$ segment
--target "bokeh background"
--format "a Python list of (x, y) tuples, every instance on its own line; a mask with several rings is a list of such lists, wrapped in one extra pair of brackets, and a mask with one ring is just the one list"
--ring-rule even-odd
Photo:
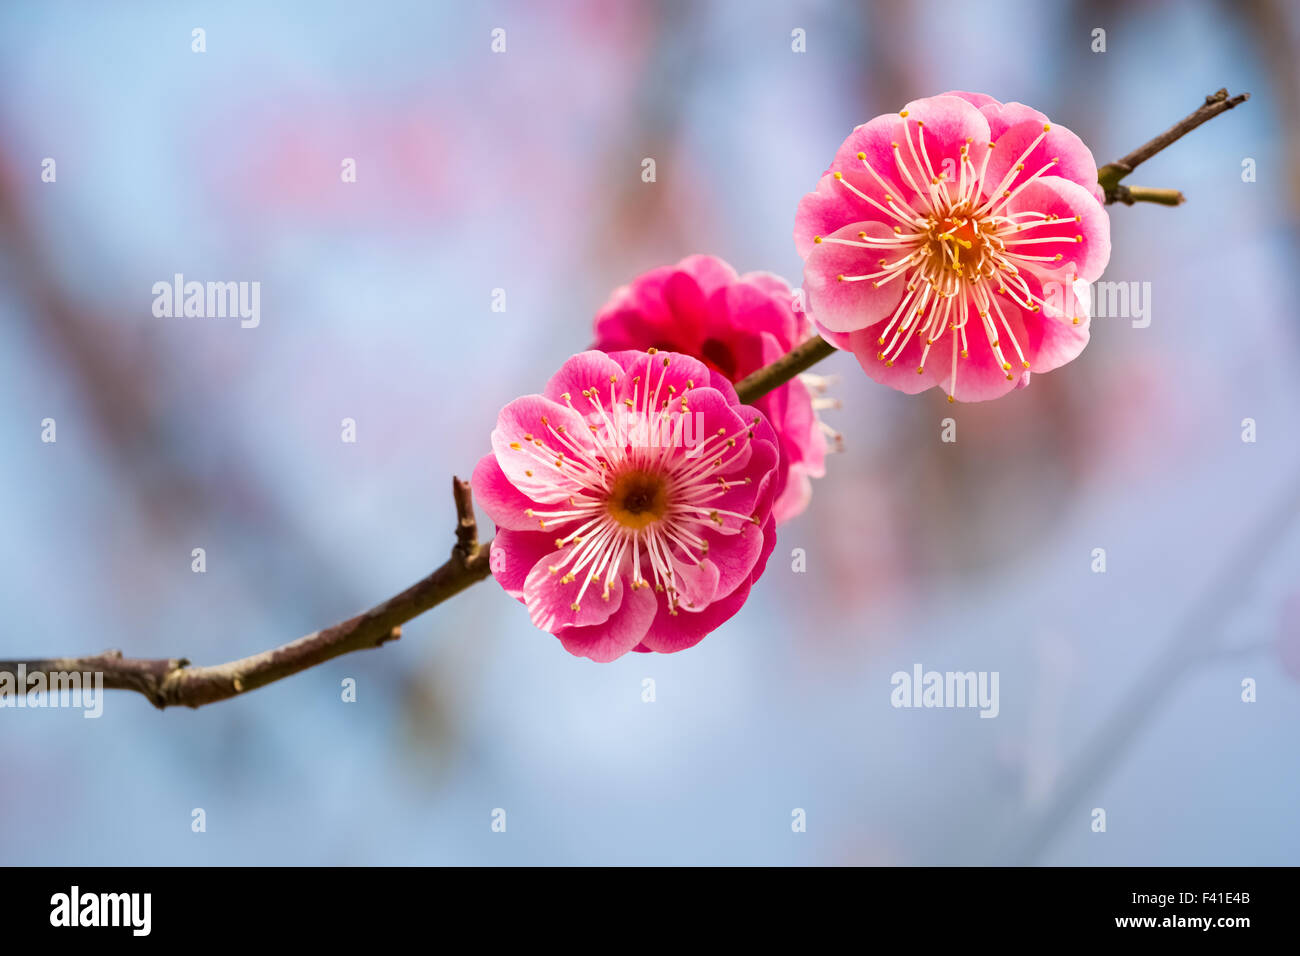
[[(66, 710), (0, 710), (0, 864), (980, 864), (1300, 864), (1300, 560), (1296, 297), (1300, 6), (1283, 0), (1253, 3), (611, 3), (591, 3), (5, 3), (0, 9), (0, 505), (1, 658), (92, 653), (108, 648), (215, 664), (278, 644), (374, 605), (443, 561), (452, 541), (451, 474), (469, 475), (503, 402), (531, 390), (590, 339), (590, 320), (615, 285), (695, 251), (800, 280), (791, 234), (795, 207), (852, 126), (919, 96), (961, 87), (1030, 103), (1080, 134), (1103, 163), (1150, 139), (1223, 85), (1253, 98), (1147, 163), (1130, 182), (1183, 189), (1185, 207), (1111, 207), (1114, 251), (1105, 279), (1152, 283), (1152, 324), (1099, 319), (1082, 358), (998, 402), (950, 408), (937, 391), (913, 399), (869, 382), (847, 354), (822, 363), (844, 407), (824, 416), (846, 439), (743, 612), (692, 651), (598, 665), (569, 656), (490, 581), (409, 624), (402, 640), (201, 711), (155, 711), (137, 694), (110, 694), (100, 721)], [(1000, 672), (1001, 714), (891, 708), (890, 674), (913, 667)], [(153, 317), (151, 285), (174, 275), (262, 283), (262, 323)], [(956, 417), (958, 442), (940, 442), (940, 420)], [(57, 444), (39, 441), (44, 417), (57, 419)], [(343, 678), (358, 680), (358, 702), (340, 702)], [(207, 573), (191, 573), (192, 548), (206, 548)], [(356, 159), (358, 183), (340, 182), (343, 158)], [(357, 443), (340, 441), (342, 418), (357, 420)], [(507, 833), (490, 832), (492, 809), (507, 810)], [(1107, 833), (1091, 832), (1092, 808), (1107, 810)], [(40, 181), (43, 158), (57, 160), (57, 183)], [(641, 182), (642, 158), (656, 159), (657, 182)], [(207, 833), (191, 833), (192, 809), (206, 810)], [(191, 52), (192, 28), (206, 30), (206, 53)], [(1241, 702), (1244, 678), (1257, 681), (1258, 702)], [(793, 809), (807, 811), (807, 833), (791, 832)], [(494, 288), (506, 289), (507, 312), (490, 311)], [(490, 52), (495, 27), (506, 29), (506, 53)], [(807, 551), (807, 573), (792, 571), (792, 549)]]

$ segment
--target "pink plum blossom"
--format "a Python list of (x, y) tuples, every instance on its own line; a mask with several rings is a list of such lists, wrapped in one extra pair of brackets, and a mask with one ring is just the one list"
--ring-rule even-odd
[(741, 404), (727, 378), (689, 355), (651, 351), (583, 352), (569, 359), (541, 393), (513, 400), (501, 412), (491, 438), (493, 450), (479, 461), (471, 481), (476, 498), (499, 528), (491, 550), (491, 567), (498, 582), (527, 608), (534, 625), (555, 635), (570, 653), (607, 663), (630, 651), (672, 653), (692, 646), (740, 610), (776, 543), (772, 504), (781, 491), (777, 435), (760, 412)]
[[(734, 383), (784, 355), (812, 334), (811, 322), (794, 305), (794, 293), (783, 279), (769, 273), (753, 272), (740, 276), (723, 259), (695, 254), (673, 265), (652, 270), (616, 290), (595, 319), (596, 348), (606, 351), (655, 347), (696, 357)], [(811, 478), (823, 476), (828, 429), (819, 421), (815, 409), (822, 400), (815, 399), (805, 381), (795, 379), (762, 397), (755, 404), (779, 435), (785, 489), (775, 503), (774, 514), (778, 525), (802, 512), (811, 497)]]
[(953, 92), (910, 102), (900, 113), (880, 116), (856, 128), (843, 143), (815, 191), (802, 198), (796, 215), (795, 242), (805, 264), (803, 287), (819, 330), (837, 347), (851, 350), (871, 378), (911, 394), (939, 385), (954, 402), (994, 399), (1028, 382), (1030, 372), (1049, 371), (1077, 357), (1088, 341), (1089, 315), (1075, 293), (1075, 281), (1098, 279), (1110, 255), (1109, 221), (1093, 155), (1076, 135), (1019, 102), (1003, 104), (983, 94)]

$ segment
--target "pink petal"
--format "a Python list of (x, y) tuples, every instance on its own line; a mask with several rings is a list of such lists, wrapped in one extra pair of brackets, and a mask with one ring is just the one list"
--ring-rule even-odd
[[(674, 387), (678, 395), (693, 388), (707, 386), (711, 381), (711, 371), (703, 362), (691, 356), (679, 353), (660, 353), (648, 356), (643, 350), (630, 350), (609, 353), (609, 357), (622, 367), (623, 373), (615, 393), (619, 400), (634, 398), (634, 394), (645, 395), (644, 387), (633, 380), (639, 376), (642, 384), (651, 380), (660, 390), (660, 399), (670, 397), (669, 386)], [(653, 377), (648, 377), (653, 370)]]
[(695, 254), (684, 258), (678, 262), (675, 268), (678, 272), (691, 276), (705, 297), (710, 296), (714, 291), (737, 282), (738, 276), (734, 268), (724, 260), (711, 255)]
[(563, 647), (571, 654), (588, 658), (599, 663), (611, 662), (631, 650), (641, 650), (640, 643), (654, 618), (660, 602), (653, 589), (648, 587), (635, 589), (627, 588), (619, 608), (604, 623), (583, 627), (566, 627), (555, 633)]
[(960, 150), (962, 146), (989, 142), (989, 124), (979, 109), (960, 97), (941, 95), (913, 101), (903, 108), (907, 115), (895, 117), (897, 125), (893, 140), (899, 143), (898, 156), (912, 174), (912, 181), (924, 189), (931, 175), (947, 172), (950, 180), (958, 179), (961, 162)]
[[(575, 579), (566, 583), (564, 578), (571, 568), (567, 566), (553, 573), (551, 567), (558, 567), (573, 546), (563, 550), (554, 550), (540, 559), (527, 574), (523, 589), (525, 603), (535, 626), (553, 633), (564, 627), (584, 627), (603, 623), (617, 610), (622, 600), (624, 589), (621, 575), (616, 575), (610, 586), (609, 597), (603, 598), (603, 579), (589, 583), (580, 602), (576, 599), (584, 584), (584, 579), (591, 571), (591, 563), (578, 572)], [(578, 610), (573, 609), (574, 602), (579, 604)]]
[(519, 531), (499, 528), (491, 544), (489, 564), (494, 576), (508, 594), (520, 601), (524, 601), (523, 593), (528, 574), (543, 558), (552, 555), (555, 551), (553, 537), (541, 532)]
[(574, 408), (584, 417), (591, 408), (581, 394), (585, 390), (598, 387), (603, 394), (608, 391), (611, 377), (622, 378), (623, 368), (615, 362), (603, 351), (591, 350), (572, 356), (549, 381), (544, 391), (545, 397), (560, 404), (567, 404), (563, 396), (568, 394)]
[[(1007, 104), (1002, 110), (1004, 118), (1017, 120), (1002, 132), (993, 134), (996, 144), (984, 180), (988, 190), (996, 188), (1015, 164), (1023, 163), (1024, 167), (1006, 188), (1014, 189), (1016, 183), (1026, 180), (1054, 159), (1049, 175), (1069, 180), (1085, 188), (1096, 202), (1098, 198), (1098, 168), (1092, 153), (1079, 137), (1066, 127), (1051, 123), (1044, 115), (1021, 104)], [(1026, 155), (1025, 151), (1043, 132), (1043, 125), (1050, 125), (1050, 129), (1036, 147)]]
[[(877, 357), (884, 347), (878, 343), (879, 330), (868, 329), (852, 333), (849, 337), (849, 346), (865, 373), (874, 380), (908, 394), (917, 394), (935, 385), (935, 363), (928, 360), (926, 371), (930, 374), (918, 373), (924, 344), (914, 335), (907, 336), (906, 344), (890, 366)], [(887, 345), (894, 335), (886, 336)], [(888, 354), (893, 355), (893, 349)]]
[(670, 612), (666, 601), (660, 601), (657, 613), (641, 643), (650, 650), (662, 653), (674, 653), (693, 646), (739, 611), (749, 594), (750, 585), (747, 581), (733, 593), (697, 612), (679, 609), (675, 615)]
[[(854, 129), (840, 147), (827, 172), (822, 177), (814, 191), (805, 195), (798, 205), (794, 235), (796, 250), (805, 259), (814, 247), (814, 237), (830, 235), (848, 223), (872, 220), (895, 222), (892, 216), (855, 194), (854, 189), (883, 206), (885, 194), (910, 195), (911, 189), (899, 175), (892, 143), (898, 141), (901, 128), (898, 116), (891, 114), (878, 117)], [(834, 174), (841, 173), (842, 181), (836, 181)], [(861, 152), (866, 159), (857, 158)]]
[(563, 501), (580, 489), (581, 485), (562, 465), (555, 465), (553, 456), (564, 450), (549, 428), (563, 428), (574, 440), (589, 443), (589, 434), (584, 419), (572, 410), (539, 394), (517, 398), (505, 406), (499, 414), (497, 428), (492, 432), (491, 441), (497, 461), (508, 480), (524, 495), (540, 502), (549, 503)]
[(743, 317), (745, 338), (769, 332), (787, 349), (793, 345), (798, 321), (791, 307), (791, 292), (787, 289), (784, 296), (777, 296), (757, 285), (742, 282), (733, 284), (713, 293), (714, 302), (713, 317), (705, 334), (736, 339), (734, 330), (738, 317)]
[[(877, 286), (878, 280), (843, 281), (838, 278), (871, 275), (881, 271), (879, 261), (884, 258), (893, 263), (904, 254), (876, 248), (865, 248), (828, 241), (814, 245), (806, 260), (803, 286), (819, 326), (837, 332), (851, 332), (868, 327), (888, 317), (898, 305), (905, 291), (904, 278), (896, 277)], [(857, 242), (862, 231), (872, 238), (893, 237), (892, 228), (878, 222), (858, 222), (846, 225), (832, 233), (829, 238)]]
[[(1052, 176), (1045, 176), (1027, 186), (1006, 204), (1007, 212), (1031, 211), (1054, 214), (1060, 217), (1059, 221), (1023, 230), (1023, 236), (1035, 238), (1059, 237), (1060, 241), (1017, 247), (1009, 244), (1008, 252), (1022, 251), (1035, 256), (1063, 255), (1059, 263), (1029, 261), (1024, 266), (1041, 274), (1047, 272), (1078, 276), (1089, 282), (1100, 276), (1109, 259), (1111, 246), (1108, 213), (1096, 203), (1086, 188), (1068, 180)], [(1012, 259), (1019, 264), (1024, 261)]]
[[(693, 562), (684, 560), (675, 552), (672, 558), (675, 585), (678, 591), (678, 605), (685, 610), (701, 609), (711, 603), (719, 591), (720, 574), (718, 564), (710, 559)], [(729, 591), (722, 590), (723, 595)]]
[(529, 509), (540, 510), (546, 506), (526, 496), (513, 485), (502, 470), (494, 453), (488, 453), (481, 458), (475, 468), (471, 481), (475, 501), (488, 515), (499, 529), (511, 529), (521, 531), (538, 530), (538, 518), (525, 514)]
[(946, 96), (954, 96), (965, 100), (973, 105), (977, 108), (982, 108), (989, 105), (1000, 105), (999, 101), (989, 95), (980, 93), (952, 90), (939, 95)]
[(704, 530), (700, 533), (709, 544), (707, 563), (712, 564), (716, 570), (716, 594), (726, 595), (750, 579), (755, 565), (763, 549), (764, 539), (762, 529), (750, 521), (741, 526), (738, 533), (726, 534)]
[(812, 490), (809, 470), (804, 466), (796, 464), (790, 468), (786, 486), (780, 497), (776, 501), (773, 508), (773, 516), (777, 524), (783, 524), (803, 512), (811, 499)]

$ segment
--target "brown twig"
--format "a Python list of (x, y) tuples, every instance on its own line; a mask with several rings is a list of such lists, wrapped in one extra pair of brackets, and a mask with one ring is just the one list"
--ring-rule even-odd
[(1121, 202), (1126, 205), (1132, 205), (1138, 202), (1146, 202), (1171, 206), (1182, 205), (1186, 200), (1181, 191), (1173, 189), (1135, 186), (1129, 186), (1120, 183), (1108, 194), (1107, 203)]
[(1175, 190), (1157, 190), (1140, 187), (1130, 187), (1127, 198), (1119, 194), (1118, 188), (1121, 181), (1139, 165), (1209, 120), (1247, 101), (1250, 95), (1246, 93), (1230, 96), (1225, 87), (1205, 97), (1205, 102), (1196, 110), (1161, 134), (1118, 160), (1101, 167), (1098, 172), (1098, 180), (1106, 194), (1107, 203), (1124, 202), (1129, 205), (1137, 201), (1152, 201), (1174, 206), (1179, 203), (1166, 201)]
[(470, 484), (454, 477), (453, 492), (458, 519), (455, 545), (448, 561), (431, 574), (399, 594), (357, 616), (274, 649), (228, 663), (205, 667), (191, 667), (185, 659), (135, 659), (123, 657), (120, 651), (110, 651), (98, 656), (20, 661), (0, 661), (0, 674), (9, 673), (17, 679), (20, 667), (28, 678), (41, 673), (47, 680), (56, 673), (102, 673), (104, 688), (138, 691), (159, 708), (182, 705), (194, 708), (237, 696), (353, 651), (373, 648), (400, 637), (401, 625), (489, 575), (489, 544), (478, 545)]
[(835, 347), (819, 336), (814, 335), (774, 362), (756, 371), (736, 384), (736, 390), (740, 400), (746, 404), (750, 404), (835, 352)]

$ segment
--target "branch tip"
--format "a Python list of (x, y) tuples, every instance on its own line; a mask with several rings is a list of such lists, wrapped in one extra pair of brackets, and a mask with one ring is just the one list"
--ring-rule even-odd
[(1136, 167), (1209, 120), (1249, 100), (1250, 93), (1231, 95), (1225, 87), (1205, 97), (1202, 105), (1166, 131), (1120, 159), (1098, 169), (1098, 181), (1105, 193), (1107, 203), (1122, 202), (1129, 205), (1139, 201), (1153, 202), (1165, 205), (1178, 205), (1184, 200), (1178, 190), (1132, 187), (1131, 193), (1122, 192), (1120, 184)]
[(453, 475), (452, 486), (454, 502), (457, 516), (456, 543), (453, 549), (453, 557), (466, 561), (473, 557), (478, 548), (477, 527), (473, 504), (472, 485), (468, 482)]

